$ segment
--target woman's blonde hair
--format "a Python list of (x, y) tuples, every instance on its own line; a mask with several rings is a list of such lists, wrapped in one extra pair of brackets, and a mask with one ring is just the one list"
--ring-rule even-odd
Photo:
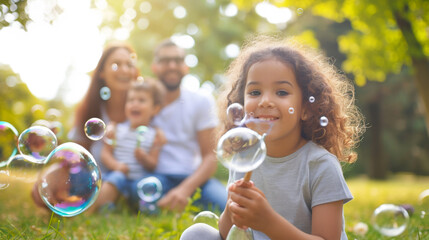
[[(329, 60), (321, 54), (290, 39), (281, 39), (277, 37), (265, 36), (257, 36), (252, 38), (245, 44), (237, 58), (232, 62), (227, 71), (226, 76), (228, 80), (218, 99), (219, 116), (221, 120), (218, 133), (219, 137), (234, 126), (226, 117), (226, 108), (233, 103), (239, 103), (244, 105), (244, 92), (246, 84), (248, 71), (253, 64), (270, 59), (275, 59), (286, 64), (292, 68), (299, 86), (303, 94), (303, 107), (307, 109), (308, 118), (301, 121), (302, 127), (301, 135), (304, 139), (312, 141), (322, 146), (337, 157), (341, 161), (350, 163), (356, 161), (357, 155), (353, 150), (357, 145), (365, 129), (363, 116), (355, 104), (354, 85), (346, 79), (344, 75), (339, 73)], [(325, 127), (319, 123), (322, 116), (326, 117), (329, 122)], [(309, 101), (310, 96), (314, 98), (314, 102)]]

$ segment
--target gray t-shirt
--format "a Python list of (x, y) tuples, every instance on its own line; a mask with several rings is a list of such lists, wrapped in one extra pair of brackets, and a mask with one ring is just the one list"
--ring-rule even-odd
[[(256, 169), (253, 172), (251, 179), (254, 183), (256, 187), (263, 191), (266, 196), (268, 201), (273, 209), (292, 224), (304, 232), (311, 234), (311, 228), (312, 208), (318, 205), (341, 200), (345, 203), (351, 200), (353, 197), (345, 181), (340, 164), (336, 157), (325, 149), (310, 141), (294, 153), (288, 156), (280, 158), (274, 158), (267, 156), (263, 163)], [(244, 173), (230, 173), (230, 178), (229, 182), (242, 178)], [(263, 232), (254, 231), (254, 235), (255, 239), (269, 239)], [(348, 239), (345, 230), (344, 214), (341, 240)]]

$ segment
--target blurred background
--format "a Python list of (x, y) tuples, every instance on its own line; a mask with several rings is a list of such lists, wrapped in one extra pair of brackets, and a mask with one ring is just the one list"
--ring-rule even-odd
[(0, 0), (0, 121), (10, 122), (20, 133), (37, 120), (55, 116), (62, 124), (62, 134), (57, 137), (64, 141), (72, 123), (74, 107), (80, 101), (88, 86), (90, 73), (95, 66), (105, 44), (114, 40), (128, 41), (136, 49), (138, 56), (138, 66), (143, 76), (151, 76), (150, 66), (154, 47), (164, 38), (171, 38), (188, 52), (185, 62), (192, 69), (182, 83), (191, 90), (203, 89), (217, 96), (217, 90), (225, 80), (223, 74), (231, 61), (237, 56), (244, 41), (247, 37), (256, 33), (274, 34), (286, 37), (295, 37), (304, 43), (319, 49), (355, 84), (357, 103), (366, 118), (368, 128), (358, 149), (358, 162), (344, 167), (346, 177), (365, 175), (373, 179), (386, 179), (392, 174), (403, 172), (429, 176), (429, 140), (428, 136), (429, 108), (429, 0), (377, 0), (314, 0), (298, 1), (276, 0), (267, 1), (245, 0), (171, 0), (167, 1), (151, 0)]

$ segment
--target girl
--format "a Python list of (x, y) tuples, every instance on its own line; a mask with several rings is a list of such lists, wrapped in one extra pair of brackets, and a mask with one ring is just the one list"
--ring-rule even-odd
[[(227, 205), (219, 220), (219, 233), (202, 224), (194, 225), (183, 233), (182, 239), (195, 239), (203, 233), (206, 239), (225, 239), (233, 224), (241, 228), (249, 227), (253, 230), (255, 239), (347, 239), (344, 227), (343, 204), (351, 200), (352, 196), (345, 182), (339, 161), (350, 163), (356, 161), (356, 154), (352, 151), (364, 130), (362, 116), (354, 104), (353, 86), (335, 71), (334, 66), (327, 64), (321, 55), (313, 54), (296, 44), (267, 37), (258, 37), (253, 41), (248, 43), (237, 58), (231, 65), (227, 74), (230, 84), (220, 97), (219, 114), (224, 120), (221, 124), (220, 136), (233, 127), (233, 123), (227, 121), (225, 108), (236, 102), (242, 104), (246, 113), (261, 122), (268, 122), (273, 126), (265, 139), (267, 150), (267, 157), (261, 165), (253, 171), (251, 182), (237, 181), (228, 187), (229, 192)], [(248, 127), (262, 134), (254, 124), (247, 124)]]

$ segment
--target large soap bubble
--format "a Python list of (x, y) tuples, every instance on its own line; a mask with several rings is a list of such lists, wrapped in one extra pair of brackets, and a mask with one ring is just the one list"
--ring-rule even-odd
[(21, 154), (33, 159), (34, 162), (42, 163), (53, 149), (57, 146), (57, 140), (56, 136), (49, 128), (41, 126), (32, 126), (21, 133), (18, 139), (18, 143), (19, 151)]
[(45, 160), (46, 164), (43, 168), (38, 181), (38, 189), (41, 197), (44, 202), (52, 211), (61, 216), (70, 217), (80, 214), (93, 204), (97, 197), (101, 186), (101, 176), (100, 171), (93, 156), (84, 148), (76, 143), (69, 142), (61, 145), (54, 149)]
[(382, 204), (375, 210), (371, 218), (374, 228), (382, 234), (389, 237), (393, 237), (402, 234), (405, 230), (408, 224), (409, 220), (409, 216), (407, 211), (402, 207), (392, 204)]
[(261, 136), (256, 132), (250, 129), (242, 127), (237, 127), (226, 132), (220, 139), (217, 146), (217, 157), (222, 164), (229, 169), (239, 172), (247, 172), (255, 169), (264, 161), (266, 154), (266, 146)]
[(0, 121), (0, 167), (6, 166), (7, 162), (9, 158), (15, 155), (17, 151), (16, 145), (18, 137), (18, 132), (14, 126), (8, 122)]

